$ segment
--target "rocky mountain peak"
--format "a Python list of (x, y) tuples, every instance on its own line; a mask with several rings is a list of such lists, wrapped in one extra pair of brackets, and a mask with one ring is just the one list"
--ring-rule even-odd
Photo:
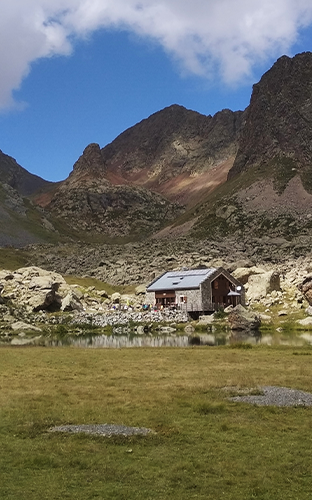
[(97, 175), (105, 173), (105, 163), (102, 156), (101, 151), (99, 144), (95, 143), (91, 143), (84, 149), (83, 153), (76, 162), (73, 167), (73, 171), (76, 173), (94, 173)]
[(246, 111), (245, 124), (241, 135), (238, 152), (233, 166), (229, 173), (229, 178), (256, 165), (277, 161), (284, 163), (285, 159), (288, 160), (288, 167), (298, 170), (304, 178), (307, 173), (307, 168), (311, 165), (312, 159), (312, 58), (312, 52), (304, 52), (292, 58), (286, 56), (280, 57), (270, 70), (264, 74), (259, 82), (253, 88), (250, 104)]

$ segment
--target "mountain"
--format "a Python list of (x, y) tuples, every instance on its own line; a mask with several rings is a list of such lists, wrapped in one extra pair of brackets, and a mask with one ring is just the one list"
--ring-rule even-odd
[(75, 164), (69, 177), (63, 182), (48, 196), (37, 197), (37, 202), (70, 227), (76, 235), (84, 232), (113, 237), (124, 237), (141, 238), (153, 233), (173, 221), (191, 206), (225, 180), (234, 160), (238, 145), (238, 139), (244, 113), (224, 110), (213, 116), (205, 116), (177, 105), (173, 105), (158, 112), (122, 133), (113, 142), (102, 149), (98, 144), (89, 144)]
[(291, 240), (294, 236), (311, 234), (312, 230), (312, 52), (299, 54), (292, 58), (285, 56), (281, 57), (253, 88), (250, 104), (244, 114), (244, 123), (240, 137), (238, 151), (233, 165), (228, 174), (228, 181), (210, 196), (199, 209), (199, 219), (193, 229), (193, 234), (199, 236), (207, 232), (224, 236), (228, 234), (236, 234), (239, 238), (271, 236), (283, 237)]
[[(102, 148), (97, 144), (89, 144), (74, 165), (71, 173), (66, 180), (57, 184), (50, 184), (29, 174), (12, 159), (1, 153), (0, 158), (3, 165), (1, 190), (6, 201), (0, 203), (0, 209), (7, 214), (28, 220), (30, 215), (39, 232), (45, 231), (44, 239), (57, 232), (59, 238), (93, 242), (125, 242), (131, 240), (143, 240), (149, 236), (178, 238), (182, 234), (193, 240), (234, 238), (247, 248), (247, 242), (254, 241), (250, 248), (256, 248), (263, 238), (273, 238), (286, 248), (295, 237), (312, 238), (312, 53), (308, 52), (290, 58), (283, 55), (253, 88), (250, 104), (245, 111), (223, 110), (213, 116), (205, 116), (176, 104), (155, 113), (122, 133), (111, 143)], [(29, 198), (39, 206), (29, 205)]]
[[(229, 178), (256, 166), (271, 165), (272, 170), (275, 166), (283, 171), (279, 172), (287, 182), (298, 173), (308, 188), (311, 184), (307, 178), (311, 172), (312, 152), (312, 53), (306, 52), (292, 58), (284, 56), (279, 59), (268, 72), (263, 75), (259, 83), (254, 85), (249, 107), (246, 112), (244, 129), (240, 138), (239, 148), (234, 164), (229, 173)], [(289, 170), (288, 166), (293, 166)]]
[(48, 219), (48, 214), (44, 214), (42, 210), (31, 203), (30, 198), (41, 190), (46, 191), (50, 189), (53, 184), (37, 176), (30, 173), (18, 164), (16, 160), (0, 151), (0, 246), (24, 246), (31, 243), (45, 241), (51, 241), (55, 232), (54, 227)]
[(49, 188), (53, 183), (47, 181), (29, 172), (17, 163), (15, 159), (5, 154), (0, 149), (0, 173), (1, 183), (5, 183), (17, 191), (20, 196), (30, 196), (37, 192), (41, 189), (45, 190)]

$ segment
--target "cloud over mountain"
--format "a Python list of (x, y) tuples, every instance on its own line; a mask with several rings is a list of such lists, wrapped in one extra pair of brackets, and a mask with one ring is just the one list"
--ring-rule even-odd
[(297, 39), (300, 28), (308, 26), (312, 21), (312, 5), (310, 0), (236, 0), (140, 0), (10, 0), (0, 5), (0, 62), (1, 70), (0, 93), (0, 109), (14, 105), (13, 91), (18, 89), (31, 69), (31, 64), (38, 59), (55, 55), (68, 55), (74, 50), (75, 40), (86, 37), (101, 28), (125, 30), (154, 40), (187, 71), (205, 77), (220, 77), (227, 83), (237, 82), (252, 73), (252, 69), (258, 60), (265, 61), (268, 56), (278, 56), (288, 51)]

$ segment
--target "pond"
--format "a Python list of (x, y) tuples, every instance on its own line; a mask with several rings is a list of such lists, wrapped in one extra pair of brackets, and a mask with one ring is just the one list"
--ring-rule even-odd
[(215, 346), (237, 344), (255, 345), (259, 344), (268, 345), (281, 345), (304, 346), (312, 345), (312, 331), (289, 332), (285, 333), (281, 332), (260, 333), (220, 331), (213, 331), (197, 332), (190, 334), (172, 332), (168, 333), (150, 333), (138, 334), (127, 327), (122, 328), (112, 328), (111, 334), (98, 334), (86, 333), (82, 335), (74, 335), (52, 336), (47, 337), (39, 335), (27, 336), (18, 336), (10, 337), (1, 340), (0, 345), (25, 346), (37, 346), (56, 347), (69, 346), (85, 348), (103, 348), (174, 347)]

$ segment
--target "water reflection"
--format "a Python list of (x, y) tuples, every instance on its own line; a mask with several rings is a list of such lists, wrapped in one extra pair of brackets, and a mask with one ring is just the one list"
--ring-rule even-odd
[(126, 327), (122, 330), (118, 329), (110, 335), (101, 335), (87, 334), (82, 336), (44, 337), (20, 337), (8, 338), (2, 344), (19, 346), (28, 345), (38, 345), (50, 347), (56, 347), (69, 346), (87, 348), (110, 348), (169, 347), (215, 346), (241, 343), (254, 345), (258, 344), (271, 345), (282, 345), (305, 346), (312, 345), (312, 332), (297, 332), (289, 333), (275, 332), (267, 334), (239, 332), (235, 333), (231, 332), (216, 332), (212, 329), (207, 333), (194, 333), (191, 335), (175, 333), (150, 334), (138, 334)]

